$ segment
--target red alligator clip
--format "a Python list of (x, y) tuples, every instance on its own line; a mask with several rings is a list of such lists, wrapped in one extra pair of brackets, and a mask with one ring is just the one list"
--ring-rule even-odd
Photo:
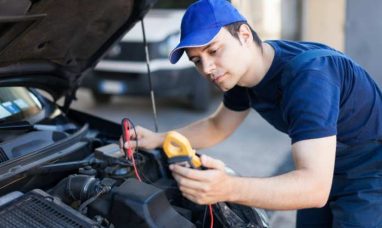
[[(123, 118), (121, 124), (123, 135), (123, 150), (127, 158), (130, 159), (132, 158), (133, 154), (132, 150), (130, 146), (130, 133), (129, 131), (130, 127), (130, 123), (128, 119), (127, 118)], [(124, 147), (126, 143), (127, 142), (129, 146), (127, 150), (125, 147)]]

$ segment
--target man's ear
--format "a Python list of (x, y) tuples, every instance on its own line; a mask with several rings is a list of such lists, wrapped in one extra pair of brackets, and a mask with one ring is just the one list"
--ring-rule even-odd
[(253, 42), (253, 39), (252, 32), (249, 26), (245, 24), (242, 24), (240, 27), (238, 32), (238, 36), (242, 44), (248, 44)]

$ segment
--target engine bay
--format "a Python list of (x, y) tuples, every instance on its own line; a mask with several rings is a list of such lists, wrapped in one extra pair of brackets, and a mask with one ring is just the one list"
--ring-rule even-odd
[(262, 210), (223, 202), (213, 205), (213, 213), (209, 214), (207, 205), (198, 205), (183, 197), (168, 168), (168, 161), (162, 149), (148, 151), (140, 150), (133, 153), (134, 164), (120, 148), (119, 139), (122, 132), (120, 125), (82, 112), (70, 110), (67, 115), (57, 112), (31, 128), (15, 134), (12, 139), (0, 142), (0, 147), (6, 160), (0, 164), (0, 218), (5, 227), (210, 227), (212, 217), (216, 227), (267, 227), (266, 216)]
[[(149, 152), (141, 151), (134, 154), (135, 161), (143, 181), (138, 181), (134, 176), (133, 166), (120, 150), (119, 145), (115, 143), (101, 145), (113, 139), (89, 138), (91, 131), (88, 127), (83, 127), (76, 133), (56, 141), (61, 144), (63, 140), (71, 141), (71, 145), (65, 148), (60, 157), (56, 157), (54, 162), (42, 162), (33, 166), (28, 161), (25, 154), (10, 161), (24, 160), (24, 165), (11, 169), (12, 178), (7, 178), (3, 175), (3, 183), (8, 182), (2, 189), (3, 195), (0, 199), (0, 217), (4, 218), (6, 227), (29, 227), (34, 223), (36, 227), (57, 227), (61, 220), (64, 227), (155, 227), (171, 224), (183, 227), (194, 227), (193, 223), (201, 223), (190, 216), (196, 212), (197, 206), (188, 209), (183, 205), (192, 204), (181, 197), (174, 181), (170, 178), (163, 156), (159, 150)], [(40, 136), (44, 134), (48, 139), (49, 131), (33, 131), (19, 137), (27, 137), (35, 140), (22, 145), (36, 145), (38, 141), (43, 141)], [(28, 155), (36, 162), (36, 154), (47, 159), (49, 156), (40, 153)], [(15, 147), (11, 150), (4, 146), (5, 151), (15, 151)], [(46, 142), (39, 146), (46, 149)], [(82, 221), (70, 225), (70, 221)], [(12, 145), (11, 141), (3, 145)], [(56, 143), (56, 152), (60, 148)], [(59, 153), (48, 153), (53, 156)], [(36, 149), (38, 145), (31, 148)], [(11, 189), (16, 190), (7, 192)]]

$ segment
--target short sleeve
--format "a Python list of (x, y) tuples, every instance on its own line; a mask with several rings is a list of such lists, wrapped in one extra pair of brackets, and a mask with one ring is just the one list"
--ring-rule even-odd
[(292, 144), (302, 140), (318, 138), (330, 136), (337, 134), (337, 122), (339, 114), (340, 88), (338, 85), (331, 80), (330, 75), (326, 75), (320, 71), (316, 70), (306, 70), (291, 78), (284, 86), (283, 98), (281, 104), (283, 115), (283, 117), (288, 124), (288, 133), (292, 140)]
[(243, 111), (249, 108), (250, 108), (250, 100), (248, 94), (247, 88), (242, 87), (238, 86), (236, 86), (224, 93), (223, 99), (223, 103), (226, 108), (236, 111)]

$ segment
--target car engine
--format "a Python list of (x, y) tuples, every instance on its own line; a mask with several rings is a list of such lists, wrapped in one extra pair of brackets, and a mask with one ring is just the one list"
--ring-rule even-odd
[[(119, 148), (118, 139), (121, 134), (120, 125), (71, 109), (67, 116), (61, 115), (53, 116), (48, 120), (9, 140), (4, 140), (0, 145), (2, 156), (9, 160), (1, 164), (0, 191), (0, 213), (1, 227), (142, 227), (209, 227), (211, 219), (208, 212), (208, 206), (195, 204), (183, 197), (169, 171), (167, 161), (162, 150), (158, 149), (150, 151), (137, 151), (134, 155), (135, 163), (142, 181), (137, 180), (132, 163)], [(228, 203), (218, 203), (213, 206), (214, 227), (267, 227), (266, 215), (261, 210)], [(33, 148), (29, 150), (24, 148)]]

